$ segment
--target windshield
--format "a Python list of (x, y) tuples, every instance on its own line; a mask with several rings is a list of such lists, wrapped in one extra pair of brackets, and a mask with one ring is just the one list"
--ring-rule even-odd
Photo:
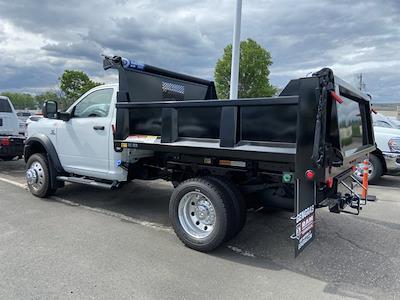
[(0, 112), (11, 113), (12, 111), (11, 107), (8, 100), (4, 99), (0, 99)]

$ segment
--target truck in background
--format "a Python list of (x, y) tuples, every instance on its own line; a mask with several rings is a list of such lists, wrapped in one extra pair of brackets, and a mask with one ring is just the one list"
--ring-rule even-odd
[(12, 160), (15, 158), (22, 158), (24, 146), (24, 142), (25, 138), (19, 134), (20, 126), (18, 118), (14, 108), (9, 98), (4, 96), (0, 96), (0, 160)]
[[(377, 149), (369, 155), (369, 166), (368, 170), (369, 174), (368, 181), (371, 184), (377, 184), (383, 175), (400, 175), (400, 128), (395, 121), (384, 115), (373, 111), (372, 115), (375, 138)], [(356, 171), (354, 173), (355, 177), (360, 181), (362, 181), (363, 167), (364, 167), (363, 163), (357, 165)]]

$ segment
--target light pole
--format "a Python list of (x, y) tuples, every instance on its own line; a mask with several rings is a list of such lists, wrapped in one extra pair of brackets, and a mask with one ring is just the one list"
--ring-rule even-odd
[(234, 21), (233, 42), (232, 51), (231, 74), (230, 95), (230, 99), (238, 99), (238, 85), (239, 73), (240, 51), (240, 44), (241, 24), (242, 2), (242, 0), (236, 0), (235, 17)]

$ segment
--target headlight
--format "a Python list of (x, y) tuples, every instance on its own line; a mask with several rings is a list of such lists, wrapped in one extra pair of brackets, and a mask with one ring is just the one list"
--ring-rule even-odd
[(389, 140), (388, 145), (391, 152), (400, 152), (400, 137), (396, 138), (393, 138)]

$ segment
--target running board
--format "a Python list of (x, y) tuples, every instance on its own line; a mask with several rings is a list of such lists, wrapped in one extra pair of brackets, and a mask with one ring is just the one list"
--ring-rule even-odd
[(106, 189), (110, 189), (117, 188), (119, 184), (118, 183), (117, 181), (113, 181), (112, 183), (106, 183), (100, 182), (90, 179), (78, 177), (77, 177), (57, 176), (56, 179), (61, 181), (75, 183), (87, 185), (100, 188)]

